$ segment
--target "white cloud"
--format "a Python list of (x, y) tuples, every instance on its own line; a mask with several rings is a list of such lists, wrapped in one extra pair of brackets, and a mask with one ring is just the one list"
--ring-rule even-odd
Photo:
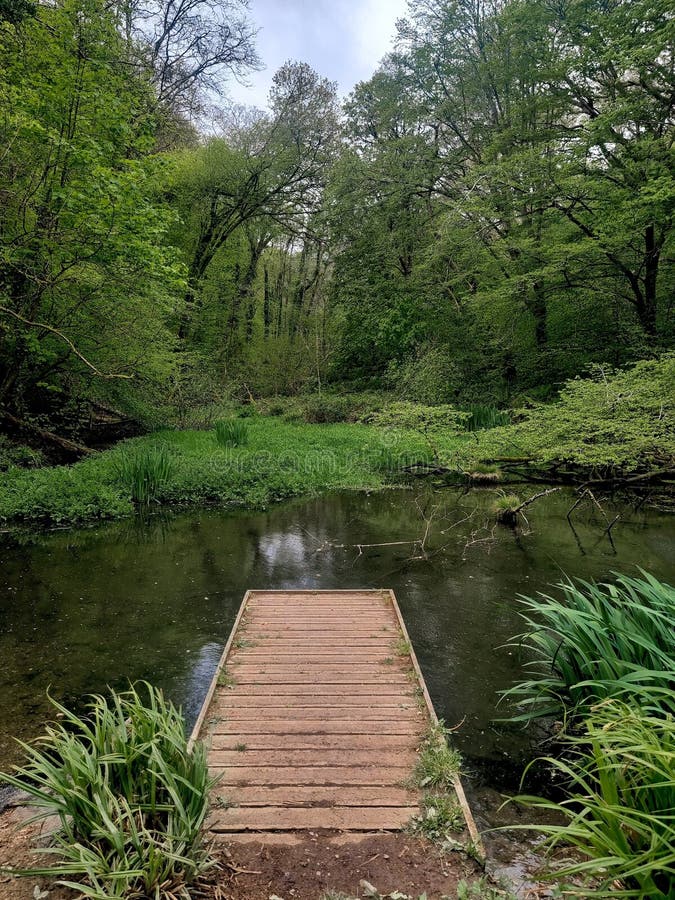
[(251, 16), (259, 30), (257, 46), (266, 70), (249, 75), (250, 88), (230, 81), (229, 94), (235, 102), (265, 107), (274, 72), (288, 59), (306, 61), (322, 75), (338, 83), (338, 91), (343, 96), (349, 93), (355, 84), (370, 77), (380, 60), (392, 47), (396, 19), (405, 15), (408, 0), (285, 0), (251, 0)]

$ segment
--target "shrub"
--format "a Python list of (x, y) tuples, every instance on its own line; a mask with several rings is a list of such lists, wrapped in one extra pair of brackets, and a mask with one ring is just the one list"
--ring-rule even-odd
[[(593, 710), (584, 738), (576, 739), (570, 760), (548, 759), (549, 763), (571, 782), (570, 796), (560, 803), (529, 797), (516, 798), (521, 802), (555, 812), (566, 820), (564, 825), (537, 825), (537, 830), (546, 834), (549, 848), (561, 843), (573, 846), (582, 855), (552, 872), (560, 880), (587, 875), (593, 880), (583, 893), (584, 897), (622, 897), (655, 900), (675, 897), (675, 721), (671, 715), (656, 717), (616, 701), (607, 701)], [(577, 896), (583, 896), (577, 886), (571, 891)]]
[(170, 481), (175, 469), (174, 460), (168, 448), (162, 445), (151, 445), (124, 449), (116, 461), (115, 468), (116, 477), (130, 494), (132, 500), (139, 503), (146, 503), (160, 499), (164, 490)]
[(242, 419), (228, 419), (216, 421), (214, 430), (217, 443), (222, 446), (229, 447), (243, 446), (247, 444), (248, 440), (248, 428), (246, 422)]
[(522, 411), (523, 420), (514, 425), (481, 433), (479, 439), (481, 456), (485, 458), (504, 455), (518, 448), (518, 455), (532, 458), (541, 463), (555, 462), (592, 468), (600, 474), (619, 474), (629, 471), (652, 469), (663, 470), (673, 466), (675, 461), (675, 423), (672, 385), (675, 381), (675, 354), (670, 353), (657, 360), (643, 361), (628, 369), (614, 372), (607, 368), (595, 367), (586, 379), (577, 378), (566, 383), (557, 402)]
[(189, 749), (183, 719), (177, 710), (154, 688), (146, 684), (106, 698), (95, 695), (89, 705), (87, 718), (81, 719), (52, 699), (62, 719), (32, 745), (22, 744), (29, 761), (13, 775), (0, 775), (0, 780), (29, 793), (39, 811), (33, 821), (57, 815), (60, 826), (47, 852), (57, 860), (46, 868), (11, 873), (34, 876), (40, 874), (62, 878), (61, 883), (90, 898), (188, 896), (186, 886), (211, 864), (201, 836), (211, 787), (204, 748), (200, 743)]
[(331, 424), (348, 421), (351, 409), (351, 405), (348, 397), (321, 394), (307, 397), (304, 402), (303, 417), (306, 422), (312, 424)]
[(568, 581), (558, 585), (562, 592), (561, 599), (540, 593), (535, 598), (521, 597), (523, 617), (530, 628), (516, 640), (531, 652), (534, 658), (528, 665), (536, 672), (532, 677), (504, 693), (523, 707), (523, 712), (515, 718), (524, 720), (564, 712), (573, 716), (586, 714), (593, 703), (608, 698), (630, 698), (648, 710), (675, 714), (675, 645), (673, 641), (673, 627), (675, 623), (675, 589), (643, 572), (643, 578), (617, 576), (615, 585)]

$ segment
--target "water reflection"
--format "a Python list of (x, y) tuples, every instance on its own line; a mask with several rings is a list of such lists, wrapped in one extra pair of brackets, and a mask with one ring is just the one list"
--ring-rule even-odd
[(564, 492), (546, 497), (528, 509), (529, 529), (523, 534), (495, 527), (489, 513), (494, 491), (430, 490), (423, 488), (368, 495), (347, 493), (275, 507), (264, 513), (204, 511), (173, 515), (165, 511), (101, 527), (15, 540), (0, 547), (0, 768), (18, 758), (12, 735), (27, 739), (38, 733), (49, 714), (46, 691), (76, 707), (87, 693), (143, 677), (161, 686), (194, 719), (246, 588), (389, 587), (395, 589), (438, 713), (451, 725), (462, 724), (454, 737), (476, 773), (495, 787), (511, 786), (531, 752), (531, 734), (495, 722), (497, 692), (517, 679), (523, 661), (504, 644), (521, 629), (514, 598), (521, 592), (533, 593), (567, 572), (583, 577), (606, 578), (619, 562), (625, 572), (638, 565), (668, 578), (668, 551), (673, 532), (672, 518), (653, 510), (604, 505), (610, 521), (620, 508), (624, 513), (607, 538), (605, 520), (591, 504), (575, 510), (573, 531), (565, 517), (574, 499)]

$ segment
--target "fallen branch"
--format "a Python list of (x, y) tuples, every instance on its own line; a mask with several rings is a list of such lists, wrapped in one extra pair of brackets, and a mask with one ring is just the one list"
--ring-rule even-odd
[(70, 456), (79, 457), (92, 454), (96, 451), (88, 447), (57, 435), (52, 432), (41, 429), (37, 426), (18, 418), (6, 411), (0, 409), (0, 420), (4, 421), (20, 432), (25, 432), (40, 439), (43, 443), (50, 444)]
[(93, 373), (99, 377), (107, 380), (118, 379), (134, 379), (133, 374), (110, 373), (102, 372), (82, 354), (71, 340), (62, 332), (54, 327), (44, 323), (29, 320), (7, 307), (0, 305), (0, 312), (4, 313), (14, 318), (26, 326), (35, 328), (46, 331), (54, 335), (67, 344), (70, 349)]

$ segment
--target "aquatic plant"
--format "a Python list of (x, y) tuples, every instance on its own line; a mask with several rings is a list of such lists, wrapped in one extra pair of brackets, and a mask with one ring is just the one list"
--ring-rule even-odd
[(165, 445), (152, 445), (146, 446), (136, 446), (123, 450), (116, 459), (114, 467), (117, 478), (129, 493), (133, 501), (139, 503), (147, 503), (161, 499), (163, 491), (169, 483), (175, 470), (175, 462), (169, 449)]
[(520, 802), (554, 812), (566, 819), (564, 824), (537, 824), (536, 830), (545, 833), (550, 850), (561, 844), (574, 847), (578, 853), (553, 869), (552, 874), (560, 881), (587, 876), (592, 880), (582, 888), (570, 888), (573, 895), (587, 897), (624, 897), (639, 900), (664, 900), (675, 896), (675, 719), (670, 715), (652, 715), (621, 701), (608, 700), (594, 708), (583, 736), (567, 739), (571, 754), (565, 759), (546, 759), (547, 763), (563, 775), (570, 784), (568, 797), (560, 803), (528, 796), (515, 798)]
[(246, 445), (248, 441), (248, 427), (246, 422), (242, 419), (224, 419), (216, 422), (214, 429), (216, 440), (219, 445), (226, 447), (233, 447)]
[(183, 716), (153, 686), (143, 683), (110, 697), (94, 696), (89, 704), (87, 717), (81, 719), (56, 701), (51, 700), (61, 719), (31, 745), (21, 743), (28, 761), (13, 774), (0, 774), (0, 780), (29, 793), (39, 812), (31, 821), (57, 816), (60, 823), (49, 847), (36, 851), (49, 854), (49, 865), (29, 870), (11, 870), (11, 875), (48, 875), (93, 900), (127, 897), (189, 897), (186, 886), (212, 864), (201, 834), (208, 808), (208, 793), (214, 782), (209, 778), (204, 745), (188, 746)]
[(511, 419), (508, 412), (500, 409), (493, 405), (477, 404), (472, 404), (463, 407), (463, 411), (470, 414), (466, 421), (465, 426), (466, 430), (472, 432), (488, 429), (511, 424)]
[(495, 499), (492, 505), (492, 511), (500, 524), (506, 525), (513, 527), (517, 524), (518, 518), (518, 511), (522, 502), (518, 495), (501, 493)]
[(517, 703), (521, 711), (514, 719), (526, 720), (549, 715), (584, 716), (594, 703), (609, 697), (629, 699), (647, 711), (675, 714), (675, 645), (673, 641), (675, 618), (675, 588), (643, 572), (641, 579), (618, 574), (614, 584), (600, 584), (569, 580), (557, 585), (563, 596), (555, 597), (540, 593), (533, 597), (521, 596), (522, 615), (529, 628), (510, 644), (525, 648), (532, 657), (528, 664), (533, 676), (503, 693)]

